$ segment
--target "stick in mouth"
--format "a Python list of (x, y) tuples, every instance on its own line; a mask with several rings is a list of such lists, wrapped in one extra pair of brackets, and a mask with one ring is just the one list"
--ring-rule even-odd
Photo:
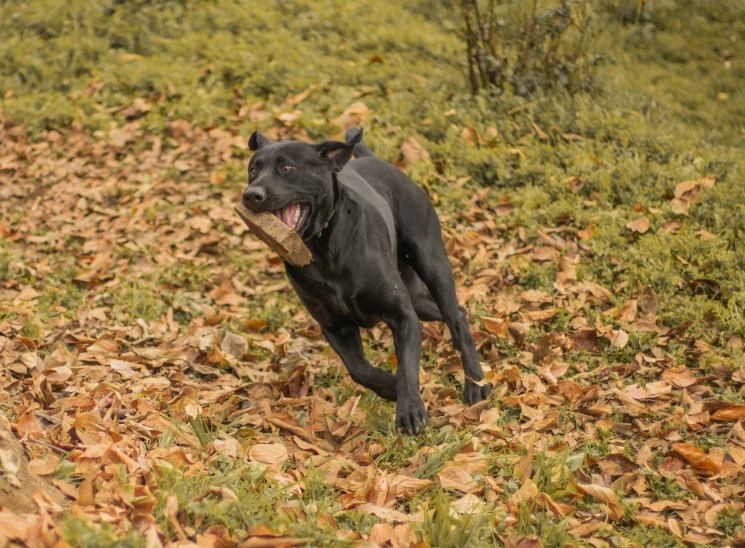
[(286, 262), (296, 266), (305, 266), (311, 261), (312, 257), (311, 253), (294, 228), (301, 227), (309, 208), (303, 204), (294, 204), (278, 212), (272, 213), (267, 212), (255, 213), (247, 209), (241, 202), (234, 207), (236, 211), (254, 235), (267, 245), (274, 251)]

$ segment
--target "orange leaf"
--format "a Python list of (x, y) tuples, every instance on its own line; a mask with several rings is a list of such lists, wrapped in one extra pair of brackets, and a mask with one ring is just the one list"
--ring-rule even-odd
[(481, 317), (485, 330), (489, 333), (503, 339), (507, 339), (507, 331), (511, 321), (508, 319), (504, 320), (490, 317)]
[(710, 472), (717, 473), (721, 471), (722, 467), (721, 463), (718, 463), (708, 456), (706, 454), (703, 450), (696, 448), (687, 443), (674, 443), (670, 448), (680, 455), (694, 467)]
[(745, 405), (731, 404), (720, 408), (712, 415), (712, 419), (722, 421), (726, 421), (739, 420), (745, 418)]

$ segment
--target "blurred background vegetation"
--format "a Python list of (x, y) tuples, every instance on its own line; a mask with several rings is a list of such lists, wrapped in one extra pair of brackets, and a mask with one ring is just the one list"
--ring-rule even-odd
[[(744, 336), (745, 198), (743, 171), (745, 152), (745, 4), (737, 0), (467, 0), (358, 3), (338, 0), (189, 0), (167, 1), (135, 0), (7, 0), (0, 4), (0, 91), (4, 115), (34, 135), (75, 124), (95, 134), (137, 119), (143, 132), (165, 133), (168, 121), (185, 119), (204, 128), (228, 128), (242, 135), (277, 125), (280, 115), (296, 110), (285, 98), (313, 87), (293, 123), (316, 141), (340, 133), (333, 121), (353, 102), (362, 100), (373, 112), (366, 122), (366, 139), (382, 158), (394, 159), (404, 135), (414, 135), (431, 156), (432, 163), (409, 170), (416, 181), (429, 186), (444, 215), (468, 210), (479, 188), (487, 190), (484, 206), (506, 197), (517, 206), (506, 222), (525, 231), (527, 244), (536, 240), (538, 227), (566, 225), (579, 230), (596, 228), (590, 241), (595, 260), (580, 266), (580, 275), (616, 289), (619, 303), (635, 294), (637, 280), (662, 295), (662, 322), (671, 326), (691, 317), (713, 332)], [(685, 216), (673, 211), (670, 200), (678, 183), (708, 175), (717, 175), (716, 185)], [(529, 265), (516, 281), (525, 287), (551, 289), (555, 273), (548, 266)], [(630, 233), (626, 223), (647, 214), (652, 228), (645, 234)], [(251, 106), (263, 101), (271, 116), (251, 118)], [(678, 217), (684, 221), (677, 235), (659, 228)], [(232, 182), (239, 193), (243, 174), (237, 170)], [(465, 186), (448, 182), (471, 176)]]

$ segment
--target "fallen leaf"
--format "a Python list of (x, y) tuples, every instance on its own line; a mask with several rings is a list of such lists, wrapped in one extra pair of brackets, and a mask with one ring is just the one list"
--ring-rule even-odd
[(457, 467), (452, 467), (450, 468), (446, 468), (437, 474), (437, 477), (440, 482), (441, 486), (447, 489), (457, 490), (466, 493), (474, 492), (478, 487), (477, 483), (474, 480), (465, 470)]
[(614, 521), (620, 520), (624, 516), (624, 511), (615, 493), (611, 489), (591, 484), (584, 484), (578, 483), (577, 486), (579, 492), (589, 495), (599, 500), (607, 505), (609, 517)]
[(239, 360), (248, 352), (248, 344), (246, 340), (241, 337), (230, 332), (226, 331), (221, 344), (221, 349), (224, 353), (233, 357)]
[(256, 444), (251, 447), (248, 454), (251, 459), (252, 460), (266, 464), (275, 464), (283, 462), (288, 459), (288, 454), (284, 445), (280, 443), (271, 443), (269, 444)]
[(643, 234), (647, 232), (649, 228), (649, 222), (646, 217), (642, 217), (626, 224), (626, 227), (633, 231), (638, 233)]
[(718, 473), (722, 468), (721, 464), (716, 462), (712, 459), (702, 450), (687, 443), (673, 443), (670, 448), (681, 456), (692, 465), (695, 467), (709, 472)]
[(110, 361), (110, 367), (114, 370), (118, 372), (125, 379), (129, 379), (133, 377), (135, 373), (131, 366), (129, 362), (121, 360), (115, 359)]
[(402, 143), (399, 152), (394, 161), (396, 165), (410, 166), (430, 159), (429, 153), (425, 150), (415, 137), (411, 136), (407, 136)]

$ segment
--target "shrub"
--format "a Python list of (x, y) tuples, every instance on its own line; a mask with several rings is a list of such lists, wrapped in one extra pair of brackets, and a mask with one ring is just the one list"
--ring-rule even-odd
[(493, 88), (510, 91), (524, 97), (531, 96), (558, 85), (570, 91), (592, 87), (591, 70), (598, 57), (588, 51), (586, 38), (590, 28), (591, 14), (588, 0), (565, 0), (546, 2), (538, 0), (461, 0), (463, 22), (462, 37), (466, 45), (468, 76), (472, 91)]

